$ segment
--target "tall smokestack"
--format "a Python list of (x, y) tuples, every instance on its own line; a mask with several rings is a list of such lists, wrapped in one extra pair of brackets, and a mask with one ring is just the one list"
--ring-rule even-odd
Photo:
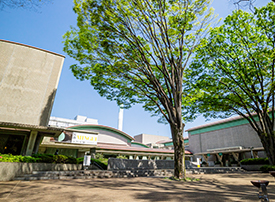
[(118, 130), (121, 130), (122, 132), (123, 120), (123, 106), (125, 105), (121, 104), (123, 105), (120, 105), (119, 113), (118, 122)]

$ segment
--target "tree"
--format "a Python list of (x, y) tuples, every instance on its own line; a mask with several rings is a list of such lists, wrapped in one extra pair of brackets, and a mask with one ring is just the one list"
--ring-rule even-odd
[[(238, 9), (247, 7), (251, 10), (254, 10), (254, 6), (253, 4), (257, 1), (255, 0), (231, 0)], [(269, 0), (271, 1), (275, 3), (275, 0)]]
[(185, 179), (183, 125), (183, 115), (189, 112), (183, 111), (182, 105), (188, 98), (183, 92), (182, 85), (184, 70), (189, 64), (191, 55), (200, 43), (200, 39), (207, 29), (208, 23), (212, 16), (212, 9), (206, 11), (210, 0), (115, 0), (89, 0), (83, 1), (75, 0), (74, 10), (78, 16), (78, 29), (73, 28), (64, 35), (65, 52), (70, 56), (76, 59), (80, 63), (72, 65), (71, 69), (76, 77), (82, 80), (87, 79), (101, 95), (110, 100), (116, 100), (119, 105), (124, 104), (125, 109), (136, 103), (142, 103), (145, 110), (150, 111), (154, 115), (161, 115), (160, 121), (165, 121), (170, 124), (174, 147), (175, 177)]
[(51, 0), (0, 0), (0, 10), (1, 10), (7, 7), (10, 8), (22, 8), (27, 9), (36, 10), (41, 7), (42, 4), (47, 3)]
[(189, 82), (187, 87), (198, 97), (196, 106), (205, 116), (216, 117), (227, 117), (233, 114), (237, 114), (245, 118), (257, 133), (260, 139), (271, 164), (275, 165), (275, 152), (274, 148), (275, 144), (274, 121), (274, 103), (275, 105), (274, 93), (275, 83), (274, 78), (275, 56), (275, 5), (271, 1), (267, 6), (258, 9), (252, 14), (238, 10), (226, 18), (222, 26), (212, 29), (208, 38), (203, 40), (203, 44), (197, 53), (196, 58), (187, 73)]

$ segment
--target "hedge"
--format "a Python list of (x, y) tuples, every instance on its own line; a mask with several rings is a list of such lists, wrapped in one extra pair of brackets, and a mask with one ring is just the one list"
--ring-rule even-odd
[(275, 166), (269, 165), (263, 165), (265, 166), (261, 166), (260, 169), (262, 172), (267, 173), (270, 171), (275, 171)]
[(269, 165), (269, 163), (268, 158), (251, 158), (247, 159), (244, 159), (239, 162), (243, 165)]
[[(0, 154), (0, 162), (17, 162), (36, 163), (50, 163), (73, 164), (82, 164), (84, 159), (83, 157), (79, 158), (75, 158), (70, 156), (61, 155), (43, 154), (34, 154), (31, 156), (14, 155), (10, 154)], [(91, 157), (91, 162), (95, 162), (96, 163), (102, 168), (106, 170), (107, 170), (108, 163), (108, 159), (104, 158), (98, 159), (92, 159)]]
[[(95, 159), (91, 158), (91, 164), (94, 162), (99, 165), (102, 169), (107, 170), (108, 164), (108, 159), (106, 158)], [(83, 157), (79, 158), (78, 157), (77, 161), (82, 164), (84, 159)]]
[(77, 164), (78, 162), (76, 158), (68, 156), (62, 155), (41, 154), (34, 154), (31, 156), (14, 155), (10, 154), (0, 154), (0, 162), (17, 162), (36, 163), (60, 163), (73, 164)]

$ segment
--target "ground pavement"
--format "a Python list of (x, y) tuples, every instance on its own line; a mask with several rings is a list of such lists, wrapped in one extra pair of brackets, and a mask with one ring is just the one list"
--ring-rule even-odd
[(135, 178), (119, 178), (95, 179), (52, 180), (30, 181), (18, 181), (0, 182), (0, 201), (16, 202), (18, 201), (55, 202), (94, 201), (99, 202), (103, 201), (112, 202), (124, 202), (141, 201), (156, 202), (162, 201), (209, 202), (248, 201), (259, 201), (257, 198), (257, 188), (253, 187), (250, 182), (252, 180), (269, 180), (271, 184), (267, 187), (270, 198), (270, 201), (275, 201), (275, 181), (272, 175), (260, 173), (251, 173), (220, 174), (209, 174), (193, 175), (193, 177), (199, 178), (199, 181), (187, 182), (172, 181), (164, 178), (141, 177)]

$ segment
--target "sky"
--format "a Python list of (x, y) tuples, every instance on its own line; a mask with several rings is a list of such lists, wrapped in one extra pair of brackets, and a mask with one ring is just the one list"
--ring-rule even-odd
[[(65, 59), (51, 115), (56, 117), (72, 119), (77, 115), (87, 116), (89, 118), (98, 119), (99, 125), (105, 125), (110, 127), (117, 128), (119, 108), (115, 102), (108, 101), (106, 98), (100, 96), (87, 81), (81, 81), (76, 79), (71, 72), (69, 67), (76, 62), (63, 51), (63, 40), (62, 36), (69, 30), (71, 26), (76, 27), (76, 15), (73, 11), (73, 0), (51, 0), (50, 3), (44, 4), (37, 11), (19, 8), (15, 9), (7, 8), (0, 10), (0, 39), (12, 41), (29, 45), (54, 52), (64, 55)], [(158, 117), (151, 117), (150, 112), (145, 112), (141, 105), (136, 105), (129, 109), (124, 110), (123, 123), (123, 131), (129, 135), (134, 136), (142, 133), (156, 135), (167, 136), (171, 138), (170, 128), (168, 124), (161, 124), (157, 122)], [(224, 18), (232, 12), (235, 8), (231, 0), (213, 0), (212, 6), (215, 10), (215, 14), (219, 14), (219, 18)], [(202, 116), (191, 122), (185, 124), (185, 130), (197, 126), (212, 122), (217, 120), (206, 121)], [(270, 0), (257, 0), (255, 6), (265, 6)], [(188, 137), (186, 131), (183, 136)]]

